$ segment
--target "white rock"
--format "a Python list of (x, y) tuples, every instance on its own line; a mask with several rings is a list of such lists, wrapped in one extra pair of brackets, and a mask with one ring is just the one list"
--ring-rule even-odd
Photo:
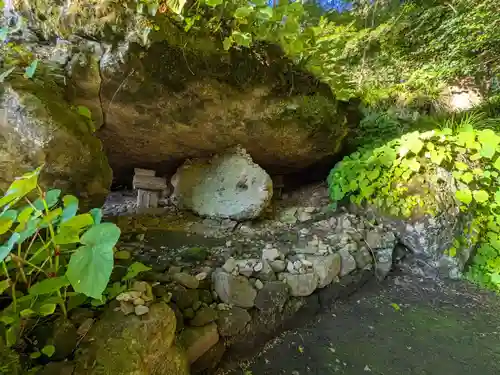
[(293, 267), (297, 270), (299, 270), (301, 268), (302, 264), (303, 263), (299, 260), (298, 260), (294, 262), (293, 263)]
[(282, 255), (278, 249), (274, 248), (267, 248), (263, 250), (262, 255), (262, 259), (269, 261), (273, 261), (279, 259), (280, 259), (281, 255)]
[(318, 274), (314, 273), (301, 274), (297, 275), (286, 273), (288, 274), (284, 274), (285, 279), (290, 288), (290, 295), (297, 297), (303, 297), (311, 295), (318, 286)]
[(207, 272), (202, 272), (198, 273), (195, 277), (197, 280), (201, 281), (206, 279), (208, 275)]
[(350, 252), (344, 249), (343, 249), (338, 252), (338, 253), (341, 257), (341, 264), (340, 277), (342, 277), (350, 273), (356, 269), (356, 263), (355, 258), (349, 253)]
[(264, 286), (264, 285), (261, 280), (257, 279), (255, 282), (255, 286), (257, 290), (261, 290)]
[(312, 267), (313, 265), (313, 263), (306, 259), (301, 259), (302, 266), (303, 264), (306, 267)]
[(253, 268), (254, 271), (256, 272), (260, 272), (263, 268), (263, 264), (262, 262), (258, 262), (258, 264), (257, 262)]
[(272, 197), (272, 181), (269, 175), (259, 166), (253, 162), (249, 154), (239, 146), (213, 158), (209, 161), (195, 160), (185, 164), (178, 169), (171, 182), (174, 188), (171, 199), (177, 207), (189, 209), (204, 217), (221, 218), (228, 218), (239, 221), (257, 218), (268, 205)]
[(253, 307), (257, 292), (251, 285), (247, 278), (240, 276), (233, 276), (217, 269), (212, 275), (213, 286), (222, 302), (244, 308), (249, 308)]
[(231, 257), (225, 262), (225, 263), (222, 267), (222, 269), (228, 273), (231, 273), (236, 268), (237, 264), (235, 259)]
[(341, 257), (338, 253), (326, 256), (311, 256), (308, 258), (311, 262), (313, 266), (314, 271), (318, 276), (318, 287), (323, 288), (332, 283), (335, 278), (339, 275), (341, 268)]
[(270, 262), (270, 266), (274, 272), (283, 272), (286, 268), (286, 262), (282, 260), (277, 260)]
[(143, 315), (147, 314), (149, 312), (149, 308), (147, 306), (143, 305), (137, 305), (134, 310), (136, 315), (140, 316)]

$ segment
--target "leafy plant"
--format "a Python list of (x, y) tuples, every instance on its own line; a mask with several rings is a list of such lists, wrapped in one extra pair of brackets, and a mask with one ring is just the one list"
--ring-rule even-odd
[[(44, 192), (38, 184), (38, 178), (42, 167), (15, 180), (0, 200), (0, 258), (3, 274), (0, 280), (0, 293), (7, 294), (11, 302), (0, 314), (0, 320), (6, 327), (7, 344), (11, 346), (15, 343), (26, 319), (48, 316), (54, 314), (58, 307), (64, 315), (70, 309), (90, 298), (100, 299), (108, 283), (113, 266), (113, 249), (120, 236), (120, 230), (116, 225), (109, 223), (101, 223), (102, 214), (100, 209), (94, 209), (87, 213), (78, 214), (78, 199), (71, 195), (61, 196), (61, 191), (57, 189)], [(50, 347), (45, 354), (50, 356)]]
[[(413, 132), (390, 141), (378, 148), (356, 152), (342, 160), (331, 172), (328, 178), (331, 199), (336, 204), (347, 198), (352, 202), (359, 205), (366, 203), (376, 207), (386, 214), (402, 217), (409, 217), (418, 213), (435, 214), (451, 204), (472, 215), (474, 219), (471, 225), (464, 229), (463, 237), (457, 239), (453, 247), (448, 250), (449, 256), (461, 256), (461, 248), (477, 244), (478, 250), (467, 276), (473, 280), (500, 290), (500, 136), (491, 129), (476, 130), (470, 117), (466, 117), (464, 121), (454, 124), (449, 123), (441, 129), (424, 132)], [(447, 171), (452, 178), (456, 189), (455, 196), (451, 196), (443, 203), (440, 188), (440, 169)]]

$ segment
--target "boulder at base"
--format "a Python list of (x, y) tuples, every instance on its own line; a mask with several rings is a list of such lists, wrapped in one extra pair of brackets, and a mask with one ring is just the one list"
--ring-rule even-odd
[(180, 375), (189, 375), (189, 367), (188, 362), (183, 351), (175, 345), (176, 316), (172, 309), (164, 303), (158, 303), (150, 307), (149, 313), (141, 317), (134, 315), (124, 316), (122, 312), (108, 309), (93, 327), (87, 336), (81, 353), (77, 355), (77, 361), (74, 375), (93, 375), (102, 374), (125, 375), (146, 375), (157, 374)]
[(105, 200), (112, 178), (112, 172), (102, 148), (100, 140), (94, 136), (88, 119), (81, 115), (66, 102), (61, 88), (41, 71), (38, 78), (44, 81), (43, 85), (36, 83), (41, 81), (15, 77), (0, 87), (0, 192), (5, 191), (15, 178), (44, 164), (40, 180), (41, 185), (47, 188), (59, 188), (68, 194), (72, 193), (80, 197), (85, 206), (100, 206)]
[(249, 154), (240, 146), (221, 155), (217, 155), (209, 161), (205, 160), (199, 160), (189, 161), (180, 167), (172, 179), (174, 189), (171, 199), (179, 208), (191, 210), (201, 216), (216, 218), (227, 218), (235, 220), (248, 220), (258, 217), (271, 200), (273, 191), (271, 178), (263, 169), (253, 162)]

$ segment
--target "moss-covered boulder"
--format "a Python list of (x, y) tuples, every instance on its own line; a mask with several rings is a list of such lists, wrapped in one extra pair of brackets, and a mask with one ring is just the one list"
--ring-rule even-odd
[(50, 188), (60, 188), (66, 193), (73, 193), (80, 197), (86, 206), (97, 206), (103, 203), (112, 179), (112, 172), (102, 148), (101, 141), (93, 135), (88, 119), (77, 112), (64, 98), (63, 89), (41, 70), (35, 80), (18, 77), (14, 77), (0, 87), (0, 192), (5, 190), (16, 177), (43, 164), (45, 165), (40, 180), (42, 186)]
[(172, 309), (164, 303), (159, 303), (150, 307), (149, 313), (140, 317), (135, 315), (124, 316), (121, 311), (107, 310), (97, 323), (93, 327), (87, 336), (82, 349), (76, 356), (76, 365), (74, 375), (95, 375), (102, 374), (125, 375), (150, 375), (154, 374), (183, 375), (189, 375), (189, 367), (188, 362), (182, 350), (175, 345), (176, 318)]
[(170, 175), (184, 159), (205, 157), (239, 144), (248, 151), (255, 162), (272, 174), (286, 174), (301, 170), (339, 152), (348, 129), (345, 113), (334, 99), (328, 87), (321, 84), (308, 74), (300, 71), (276, 49), (270, 46), (243, 51), (232, 50), (229, 54), (216, 48), (209, 52), (194, 44), (186, 48), (164, 41), (153, 44), (147, 51), (136, 45), (130, 45), (128, 51), (108, 50), (101, 59), (101, 98), (106, 122), (99, 132), (114, 171), (118, 174), (131, 172), (133, 167), (147, 167)]
[(258, 44), (250, 48), (224, 50), (219, 34), (209, 34), (207, 28), (193, 29), (186, 33), (182, 25), (161, 11), (152, 16), (147, 11), (139, 12), (136, 2), (107, 2), (100, 0), (70, 0), (64, 3), (34, 0), (29, 2), (14, 1), (16, 8), (46, 40), (61, 38), (77, 43), (75, 35), (100, 42), (106, 51), (72, 58), (69, 65), (71, 77), (69, 93), (75, 104), (83, 104), (90, 108), (97, 127), (104, 122), (98, 134), (103, 142), (115, 175), (129, 179), (134, 166), (155, 169), (160, 173), (172, 174), (185, 159), (209, 156), (239, 144), (247, 150), (255, 162), (274, 175), (292, 173), (334, 156), (339, 150), (348, 131), (345, 107), (335, 100), (330, 88), (285, 57), (278, 47)]

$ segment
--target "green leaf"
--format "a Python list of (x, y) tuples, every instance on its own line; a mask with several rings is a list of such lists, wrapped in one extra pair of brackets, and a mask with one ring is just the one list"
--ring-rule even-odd
[(4, 293), (4, 291), (8, 289), (11, 285), (10, 279), (8, 279), (0, 281), (0, 295)]
[(6, 343), (7, 347), (11, 347), (16, 344), (18, 336), (19, 327), (18, 327), (14, 325), (7, 329), (5, 334), (6, 338)]
[(34, 351), (36, 352), (32, 352), (30, 355), (31, 360), (32, 359), (36, 359), (40, 357), (41, 357), (41, 353), (38, 351)]
[(75, 291), (96, 299), (100, 299), (105, 289), (110, 277), (113, 266), (113, 248), (117, 242), (120, 236), (120, 229), (115, 225), (111, 223), (102, 223), (92, 227), (82, 236), (80, 241), (84, 246), (79, 247), (71, 257), (66, 274)]
[(234, 17), (237, 18), (245, 18), (249, 16), (254, 11), (253, 7), (249, 6), (245, 6), (237, 8), (234, 14)]
[(56, 309), (56, 304), (50, 303), (52, 304), (44, 304), (41, 306), (40, 307), (38, 311), (41, 316), (48, 316), (54, 314), (54, 313)]
[(65, 223), (66, 222), (75, 216), (78, 210), (78, 202), (74, 203), (72, 203), (64, 207), (61, 217), (61, 224)]
[(467, 189), (462, 189), (457, 191), (456, 193), (456, 197), (458, 200), (466, 205), (469, 205), (472, 201), (472, 193), (470, 190), (466, 188)]
[(0, 235), (1, 235), (7, 232), (11, 227), (13, 223), (13, 221), (12, 219), (0, 217)]
[(43, 217), (41, 222), (40, 225), (41, 226), (43, 227), (48, 225), (49, 223), (53, 223), (62, 213), (62, 208), (59, 207), (51, 211), (46, 215)]
[(252, 37), (251, 34), (247, 33), (243, 33), (238, 31), (233, 31), (232, 36), (234, 40), (237, 44), (241, 46), (247, 47), (249, 48), (252, 41)]
[(462, 162), (456, 162), (455, 165), (454, 165), (457, 170), (461, 170), (462, 171), (467, 170), (469, 169), (468, 165)]
[(500, 170), (500, 157), (498, 157), (493, 165), (494, 168), (498, 170)]
[(60, 225), (60, 228), (65, 228), (82, 229), (90, 226), (94, 224), (94, 219), (91, 214), (87, 213), (83, 214), (81, 214), (73, 217), (68, 220)]
[(269, 7), (265, 7), (263, 8), (259, 8), (257, 12), (257, 18), (264, 21), (270, 20), (273, 16), (273, 9)]
[(60, 276), (62, 277), (57, 277), (45, 279), (37, 283), (30, 287), (28, 291), (30, 295), (37, 295), (50, 294), (57, 291), (66, 286), (70, 285), (69, 279), (65, 276)]
[(78, 198), (72, 195), (65, 195), (62, 199), (64, 207), (68, 207), (70, 205), (74, 204), (74, 203), (78, 204), (79, 202)]
[(478, 202), (479, 203), (483, 203), (489, 200), (489, 195), (486, 191), (482, 190), (474, 190), (473, 193), (474, 200)]
[(53, 345), (45, 345), (41, 350), (42, 353), (48, 357), (52, 357), (54, 355), (55, 351), (55, 346)]
[(30, 309), (25, 309), (21, 311), (20, 312), (20, 316), (23, 318), (27, 318), (31, 316), (36, 314), (35, 311), (34, 311)]
[[(0, 83), (3, 83), (8, 76), (16, 69), (16, 66), (15, 66), (1, 73), (0, 74)], [(0, 37), (0, 43), (1, 41), (2, 37), (1, 39)]]
[(34, 171), (25, 174), (21, 177), (17, 178), (10, 186), (4, 196), (0, 200), (0, 208), (14, 201), (23, 197), (32, 191), (37, 187), (38, 179), (39, 174), (41, 170), (41, 166)]
[(17, 220), (19, 223), (19, 224), (24, 226), (26, 223), (30, 218), (34, 210), (35, 209), (31, 206), (26, 206), (21, 212), (18, 217)]
[(474, 177), (472, 173), (468, 172), (466, 172), (461, 176), (461, 180), (468, 184), (473, 181)]
[(77, 106), (77, 110), (80, 115), (90, 120), (92, 120), (92, 117), (91, 112), (88, 107), (82, 105), (78, 105), (80, 106)]
[(8, 255), (18, 240), (20, 236), (19, 233), (13, 233), (10, 238), (6, 245), (0, 246), (0, 261), (3, 261)]
[(478, 139), (481, 144), (481, 148), (479, 152), (480, 152), (481, 156), (491, 159), (495, 155), (496, 149), (500, 142), (500, 138), (493, 130), (489, 129), (485, 129), (478, 133)]
[(90, 215), (91, 213), (94, 223), (95, 224), (100, 224), (103, 216), (102, 210), (99, 208), (94, 208), (90, 210)]
[(31, 63), (25, 70), (25, 75), (24, 73), (25, 78), (32, 78), (34, 75), (38, 65), (39, 60), (37, 59), (36, 59), (31, 62)]
[(232, 46), (234, 42), (232, 36), (228, 36), (230, 37), (226, 37), (223, 42), (223, 46), (224, 50), (228, 51)]
[(206, 0), (206, 4), (211, 7), (215, 7), (222, 4), (223, 2), (223, 0)]
[(46, 192), (45, 197), (45, 204), (43, 199), (42, 198), (38, 198), (33, 204), (33, 205), (37, 210), (41, 211), (45, 211), (45, 205), (46, 203), (47, 207), (50, 209), (51, 208), (58, 203), (58, 200), (61, 193), (61, 189), (53, 189)]
[(129, 266), (127, 273), (123, 278), (122, 280), (125, 281), (135, 278), (139, 273), (151, 270), (151, 268), (139, 262), (134, 262), (133, 264)]

